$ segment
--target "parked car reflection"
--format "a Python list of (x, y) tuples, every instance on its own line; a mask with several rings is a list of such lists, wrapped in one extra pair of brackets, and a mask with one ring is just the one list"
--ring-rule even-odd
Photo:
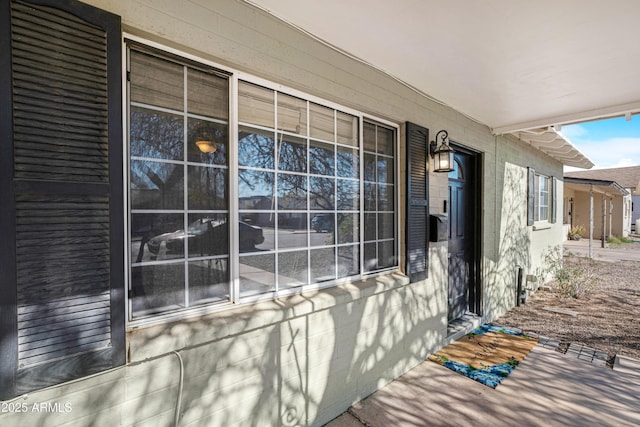
[[(148, 240), (147, 245), (150, 252), (156, 256), (161, 252), (163, 242), (167, 254), (182, 254), (184, 250), (184, 240), (188, 238), (189, 255), (203, 256), (210, 255), (221, 255), (229, 253), (228, 244), (229, 233), (226, 219), (204, 218), (192, 222), (189, 226), (186, 233), (183, 229), (158, 235)], [(239, 226), (239, 245), (241, 251), (252, 250), (257, 245), (264, 243), (263, 228), (240, 221)]]
[(329, 214), (321, 214), (313, 217), (311, 221), (311, 228), (315, 231), (319, 233), (323, 233), (332, 232), (334, 228), (334, 216)]

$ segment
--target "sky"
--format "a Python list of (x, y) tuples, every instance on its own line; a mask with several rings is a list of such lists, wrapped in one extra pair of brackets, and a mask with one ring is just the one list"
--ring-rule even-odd
[[(640, 166), (640, 116), (632, 116), (630, 122), (623, 117), (571, 125), (562, 126), (561, 133), (596, 164), (594, 168), (611, 168), (633, 166)], [(575, 168), (565, 167), (565, 171), (574, 170), (582, 170)]]

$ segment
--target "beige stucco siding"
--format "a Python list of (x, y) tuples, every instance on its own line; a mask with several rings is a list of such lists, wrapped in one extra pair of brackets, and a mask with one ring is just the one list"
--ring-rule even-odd
[[(127, 336), (128, 366), (28, 395), (17, 400), (28, 405), (44, 401), (69, 402), (73, 411), (61, 413), (0, 414), (1, 426), (23, 425), (163, 426), (172, 424), (179, 393), (181, 360), (184, 379), (181, 400), (181, 425), (233, 426), (260, 425), (322, 425), (356, 402), (414, 366), (438, 349), (447, 333), (447, 242), (430, 244), (429, 278), (411, 285), (401, 272), (275, 301), (264, 302), (180, 322), (130, 330)], [(343, 105), (400, 124), (399, 186), (400, 254), (404, 251), (405, 158), (403, 122), (410, 121), (429, 128), (433, 133), (446, 128), (451, 140), (482, 153), (481, 252), (484, 320), (492, 320), (514, 305), (517, 267), (522, 267), (526, 276), (540, 274), (545, 250), (562, 242), (562, 185), (558, 186), (558, 222), (535, 230), (526, 224), (527, 167), (560, 179), (563, 165), (513, 137), (496, 136), (485, 126), (421, 94), (377, 70), (340, 53), (243, 2), (231, 0), (206, 1), (140, 0), (87, 0), (90, 4), (122, 16), (125, 31), (148, 41)], [(430, 213), (441, 213), (448, 197), (447, 174), (430, 173)]]

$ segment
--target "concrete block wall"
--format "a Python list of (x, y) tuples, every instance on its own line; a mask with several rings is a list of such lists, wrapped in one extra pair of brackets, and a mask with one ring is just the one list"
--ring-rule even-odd
[[(405, 275), (393, 274), (276, 301), (270, 301), (169, 324), (131, 330), (127, 334), (128, 364), (123, 367), (17, 398), (13, 403), (31, 405), (46, 402), (69, 404), (73, 410), (56, 412), (0, 413), (0, 426), (46, 425), (89, 426), (172, 426), (180, 395), (180, 425), (234, 426), (259, 425), (321, 425), (421, 361), (439, 348), (447, 330), (447, 243), (430, 243), (429, 278), (421, 283), (408, 284)], [(561, 165), (513, 138), (495, 137), (487, 127), (411, 89), (383, 73), (339, 53), (244, 2), (229, 0), (208, 1), (132, 0), (126, 1), (86, 0), (90, 4), (120, 15), (126, 33), (355, 109), (398, 123), (409, 121), (428, 127), (433, 134), (446, 128), (452, 140), (482, 153), (482, 247), (484, 318), (489, 321), (512, 306), (514, 256), (536, 248), (534, 241), (548, 241), (547, 233), (534, 235), (526, 226), (526, 208), (521, 203), (511, 208), (508, 202), (526, 197), (526, 166), (532, 166), (544, 173), (561, 171)], [(448, 195), (446, 174), (430, 174), (430, 213), (441, 213)], [(401, 125), (399, 169), (399, 219), (404, 217), (405, 190), (404, 129)], [(401, 219), (399, 239), (402, 257), (404, 226)], [(525, 259), (534, 269), (536, 260)]]

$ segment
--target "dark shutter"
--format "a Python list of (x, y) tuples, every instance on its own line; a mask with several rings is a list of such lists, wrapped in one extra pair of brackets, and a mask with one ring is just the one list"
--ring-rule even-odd
[(412, 282), (423, 280), (428, 276), (429, 209), (428, 200), (428, 169), (427, 171), (429, 133), (428, 129), (412, 123), (407, 122), (406, 129), (407, 184), (406, 252), (406, 272)]
[(3, 235), (12, 240), (13, 249), (2, 263), (9, 268), (13, 283), (3, 284), (3, 290), (13, 287), (16, 297), (9, 308), (13, 330), (2, 329), (1, 360), (10, 359), (11, 372), (3, 369), (0, 384), (4, 398), (124, 364), (123, 235), (121, 64), (120, 17), (74, 1), (30, 0), (9, 2), (10, 38), (10, 88), (1, 87), (11, 101), (2, 103), (10, 113), (13, 131), (3, 143), (3, 154), (11, 150), (11, 174), (2, 174), (2, 187), (10, 190), (11, 217), (2, 221)]
[(535, 221), (536, 197), (536, 178), (535, 169), (528, 167), (528, 175), (527, 206), (527, 225), (532, 226)]
[(551, 215), (550, 222), (552, 223), (556, 223), (557, 221), (557, 178), (553, 177), (551, 179)]

